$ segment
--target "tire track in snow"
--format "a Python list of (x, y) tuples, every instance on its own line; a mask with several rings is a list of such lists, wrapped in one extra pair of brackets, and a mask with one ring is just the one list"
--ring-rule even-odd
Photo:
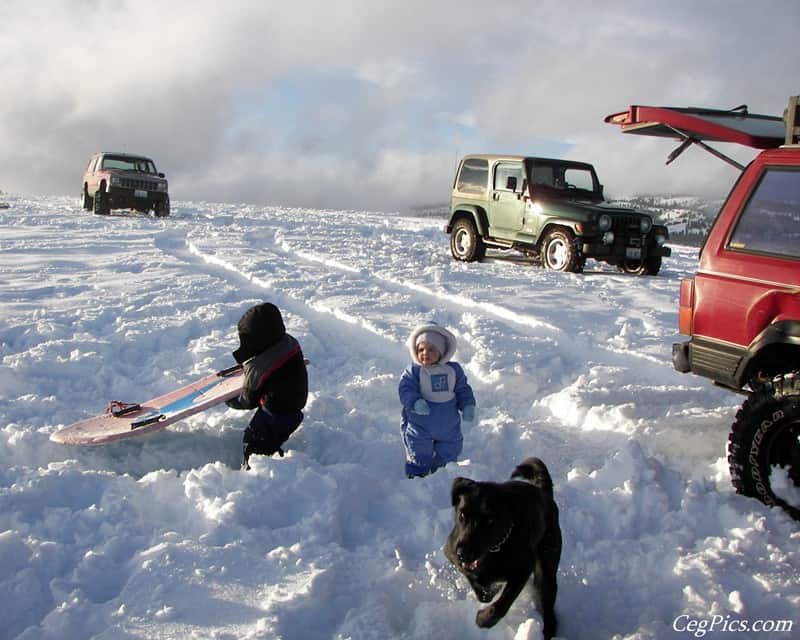
[[(619, 404), (619, 393), (606, 391), (607, 384), (602, 382), (609, 368), (618, 380), (610, 383), (625, 385), (631, 374), (629, 353), (619, 353), (605, 345), (597, 345), (588, 336), (571, 336), (563, 329), (494, 303), (484, 304), (419, 283), (352, 266), (323, 254), (300, 249), (284, 238), (284, 227), (275, 228), (274, 242), (247, 243), (237, 245), (234, 257), (221, 257), (218, 249), (209, 251), (201, 241), (190, 239), (163, 243), (167, 249), (184, 253), (184, 259), (201, 263), (218, 274), (247, 283), (260, 299), (267, 290), (278, 305), (307, 320), (314, 333), (323, 337), (325, 366), (327, 378), (357, 380), (364, 369), (375, 368), (384, 379), (381, 400), (370, 405), (383, 416), (379, 420), (396, 422), (397, 404), (395, 388), (388, 392), (409, 360), (403, 343), (412, 323), (408, 317), (397, 318), (382, 327), (369, 319), (369, 310), (384, 314), (388, 311), (381, 303), (360, 314), (336, 300), (339, 290), (363, 292), (349, 299), (362, 304), (365, 292), (381, 289), (410, 297), (407, 307), (447, 314), (446, 322), (461, 337), (460, 351), (469, 355), (458, 359), (466, 364), (470, 380), (481, 399), (481, 437), (511, 437), (534, 424), (548, 423), (544, 437), (560, 441), (581, 424), (587, 407), (600, 402), (600, 412), (589, 415), (595, 423)], [(300, 264), (322, 268), (319, 274), (304, 273), (302, 286), (282, 291), (283, 278)], [(320, 393), (330, 395), (341, 394), (342, 386), (326, 381)], [(564, 402), (576, 403), (583, 413), (560, 416)], [(608, 436), (597, 432), (583, 435), (599, 446)], [(316, 278), (329, 287), (316, 295), (319, 290), (308, 285)], [(337, 370), (337, 365), (356, 358), (361, 363)], [(535, 406), (539, 398), (553, 397), (556, 403)], [(659, 378), (659, 372), (644, 370), (635, 375)], [(525, 407), (527, 402), (530, 413), (519, 415), (511, 407)], [(269, 272), (275, 262), (283, 265), (279, 275)], [(515, 341), (508, 341), (508, 328), (515, 334)], [(644, 359), (664, 364), (650, 355)]]
[(568, 335), (563, 328), (535, 317), (489, 301), (479, 301), (464, 295), (455, 294), (420, 283), (351, 267), (337, 260), (295, 248), (277, 232), (276, 243), (287, 256), (294, 255), (308, 262), (320, 264), (347, 273), (365, 277), (377, 282), (394, 291), (402, 291), (421, 294), (421, 298), (428, 302), (432, 299), (436, 303), (446, 302), (452, 311), (458, 310), (471, 314), (479, 313), (498, 320), (516, 330), (521, 328), (547, 332), (552, 340), (566, 343), (572, 354), (583, 358), (594, 349), (612, 356), (618, 356), (622, 358), (633, 357), (655, 364), (661, 364), (663, 360), (649, 354), (627, 350), (612, 346), (599, 344), (589, 339)]

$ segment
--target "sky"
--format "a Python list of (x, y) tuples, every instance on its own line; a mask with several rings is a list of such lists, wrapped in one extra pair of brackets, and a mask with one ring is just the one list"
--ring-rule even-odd
[[(746, 103), (754, 113), (781, 114), (789, 96), (800, 91), (796, 37), (800, 6), (796, 0), (675, 2), (612, 1), (599, 4), (573, 1), (443, 2), (308, 1), (299, 3), (198, 0), (191, 2), (60, 0), (45, 3), (5, 0), (0, 4), (0, 145), (0, 191), (44, 195), (78, 195), (84, 167), (94, 151), (113, 150), (149, 155), (169, 178), (172, 199), (390, 211), (447, 201), (457, 159), (467, 153), (511, 153), (572, 158), (594, 163), (610, 197), (658, 193), (723, 197), (738, 172), (697, 148), (687, 152), (670, 167), (663, 166), (672, 141), (629, 139), (602, 119), (633, 104), (730, 108)], [(754, 152), (719, 148), (745, 162)]]
[[(631, 276), (589, 259), (582, 275), (547, 271), (516, 255), (491, 249), (480, 264), (453, 261), (439, 218), (283, 207), (177, 202), (168, 219), (117, 211), (106, 217), (82, 211), (75, 197), (4, 196), (10, 205), (0, 215), (0, 640), (542, 640), (542, 619), (529, 586), (494, 629), (479, 629), (474, 621), (481, 604), (441, 550), (454, 523), (450, 492), (455, 477), (503, 482), (526, 456), (539, 456), (552, 474), (563, 540), (556, 605), (562, 640), (792, 640), (800, 627), (800, 524), (785, 512), (734, 492), (726, 458), (727, 437), (744, 397), (672, 367), (680, 283), (697, 269), (697, 248), (675, 245), (657, 277)], [(102, 412), (108, 401), (143, 402), (232, 364), (237, 321), (248, 307), (265, 300), (275, 303), (309, 363), (309, 398), (303, 423), (285, 444), (286, 457), (251, 456), (251, 471), (240, 471), (241, 439), (252, 412), (217, 406), (150, 434), (91, 448), (56, 444), (49, 436), (69, 424)], [(455, 360), (462, 365), (477, 401), (476, 421), (462, 426), (464, 445), (458, 461), (421, 480), (405, 478), (398, 383), (411, 358), (405, 341), (416, 326), (432, 320), (457, 336)], [(780, 468), (772, 468), (769, 483), (785, 500), (800, 507), (800, 491)]]

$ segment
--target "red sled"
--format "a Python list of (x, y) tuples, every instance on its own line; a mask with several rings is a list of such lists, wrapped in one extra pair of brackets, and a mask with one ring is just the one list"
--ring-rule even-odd
[(182, 419), (205, 410), (239, 395), (241, 391), (243, 378), (241, 364), (207, 376), (164, 395), (141, 403), (110, 402), (103, 414), (74, 423), (52, 434), (49, 440), (66, 445), (99, 445), (118, 440), (142, 436), (162, 429)]

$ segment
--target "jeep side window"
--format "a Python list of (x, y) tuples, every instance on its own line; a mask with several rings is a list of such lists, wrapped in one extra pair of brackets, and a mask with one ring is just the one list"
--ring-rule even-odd
[(461, 192), (481, 196), (485, 196), (488, 182), (488, 160), (472, 158), (463, 161), (457, 185), (457, 190)]
[(517, 164), (503, 163), (499, 163), (495, 170), (494, 189), (497, 190), (517, 191), (521, 188), (523, 179), (523, 174), (521, 165)]
[(544, 165), (535, 165), (533, 169), (532, 182), (535, 184), (553, 187), (555, 183), (553, 167)]
[(572, 187), (588, 191), (593, 191), (594, 187), (591, 172), (584, 169), (567, 168), (564, 172), (564, 184)]
[(735, 251), (773, 254), (794, 258), (800, 258), (800, 170), (796, 169), (771, 167), (766, 169), (741, 213), (728, 243), (728, 248)]

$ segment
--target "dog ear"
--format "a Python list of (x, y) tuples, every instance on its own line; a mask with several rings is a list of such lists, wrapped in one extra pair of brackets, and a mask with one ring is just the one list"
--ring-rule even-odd
[(459, 496), (467, 491), (475, 482), (471, 479), (460, 477), (456, 477), (453, 482), (451, 492), (451, 500), (452, 506), (456, 506), (459, 500)]

